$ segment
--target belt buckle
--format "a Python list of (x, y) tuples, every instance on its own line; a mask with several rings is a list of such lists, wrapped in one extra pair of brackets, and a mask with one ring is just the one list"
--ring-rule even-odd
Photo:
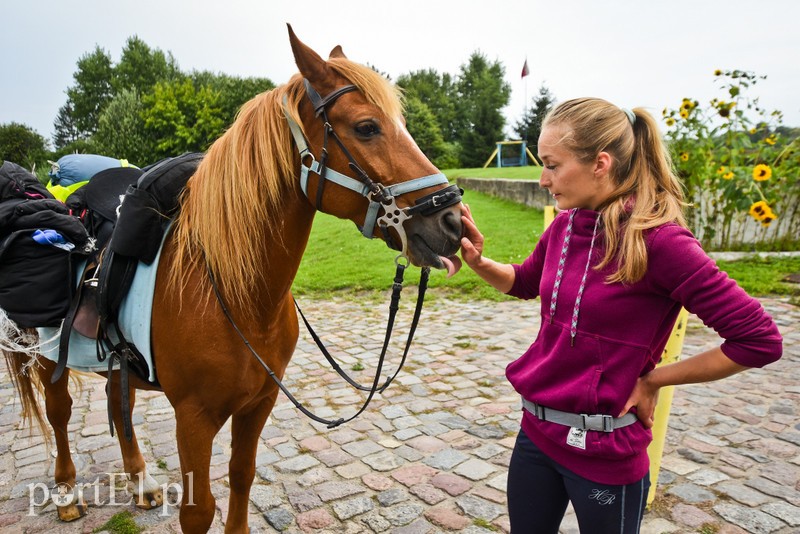
[(610, 415), (596, 415), (580, 414), (582, 419), (583, 425), (585, 430), (600, 431), (608, 433), (609, 432), (613, 432), (614, 428), (613, 419)]

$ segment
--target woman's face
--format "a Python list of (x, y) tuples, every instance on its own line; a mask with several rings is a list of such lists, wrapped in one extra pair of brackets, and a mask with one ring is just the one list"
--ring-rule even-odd
[(575, 155), (564, 146), (561, 140), (568, 131), (563, 126), (556, 125), (543, 127), (538, 144), (538, 154), (544, 165), (539, 184), (548, 190), (556, 202), (557, 209), (564, 210), (575, 208), (581, 208), (595, 210), (609, 197), (611, 192), (607, 176), (609, 167), (598, 160), (585, 163), (578, 160)]

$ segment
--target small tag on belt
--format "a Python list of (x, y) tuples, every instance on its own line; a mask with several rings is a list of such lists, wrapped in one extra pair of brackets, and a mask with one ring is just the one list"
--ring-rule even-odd
[(585, 430), (574, 427), (571, 427), (567, 436), (566, 443), (571, 446), (585, 450), (586, 448), (586, 437), (587, 431)]

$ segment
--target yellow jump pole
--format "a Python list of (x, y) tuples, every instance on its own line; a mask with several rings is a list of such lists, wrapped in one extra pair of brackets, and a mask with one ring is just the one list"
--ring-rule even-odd
[(488, 160), (487, 160), (483, 166), (483, 168), (487, 168), (488, 166), (497, 154), (498, 152), (498, 148), (495, 148)]
[[(650, 476), (651, 484), (647, 499), (648, 506), (652, 503), (655, 497), (669, 418), (674, 391), (674, 386), (668, 386), (660, 389), (658, 402), (656, 406), (654, 418), (654, 425), (652, 429), (653, 439), (647, 450), (650, 461)], [(685, 335), (688, 312), (682, 308), (678, 316), (658, 367), (676, 362), (680, 359)], [(544, 225), (545, 229), (551, 224), (555, 216), (554, 206), (544, 206)]]
[(555, 206), (544, 206), (544, 230), (553, 222), (555, 215)]
[[(653, 439), (647, 450), (650, 461), (650, 476), (651, 484), (647, 499), (648, 506), (652, 503), (655, 497), (663, 453), (665, 440), (672, 401), (674, 393), (674, 386), (667, 386), (660, 389), (658, 402), (655, 409), (654, 424), (652, 429)], [(670, 364), (679, 361), (682, 350), (688, 316), (687, 310), (682, 308), (677, 318), (659, 366)]]

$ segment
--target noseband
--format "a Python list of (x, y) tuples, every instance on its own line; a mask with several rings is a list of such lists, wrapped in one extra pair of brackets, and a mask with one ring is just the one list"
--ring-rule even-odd
[[(341, 95), (358, 90), (355, 85), (347, 85), (339, 88), (324, 97), (320, 96), (307, 79), (303, 79), (306, 93), (313, 106), (316, 116), (323, 121), (323, 144), (319, 161), (312, 154), (300, 127), (292, 118), (284, 106), (284, 112), (300, 156), (300, 183), (303, 193), (308, 197), (308, 176), (310, 172), (318, 175), (319, 179), (315, 203), (316, 209), (321, 210), (323, 191), (326, 179), (366, 197), (369, 202), (364, 224), (360, 229), (365, 237), (372, 239), (376, 223), (381, 230), (388, 244), (401, 252), (396, 259), (405, 258), (407, 263), (407, 236), (403, 223), (417, 214), (428, 216), (462, 201), (461, 191), (456, 185), (452, 185), (418, 199), (414, 207), (402, 208), (397, 207), (396, 198), (400, 195), (434, 186), (448, 183), (447, 178), (441, 173), (426, 176), (387, 186), (372, 180), (355, 159), (336, 133), (328, 118), (327, 110)], [(328, 151), (327, 147), (329, 137), (334, 140), (348, 160), (350, 168), (356, 177), (347, 176), (327, 166)], [(399, 245), (394, 242), (389, 232), (390, 227), (395, 230), (401, 241)], [(384, 214), (378, 216), (381, 207)]]

